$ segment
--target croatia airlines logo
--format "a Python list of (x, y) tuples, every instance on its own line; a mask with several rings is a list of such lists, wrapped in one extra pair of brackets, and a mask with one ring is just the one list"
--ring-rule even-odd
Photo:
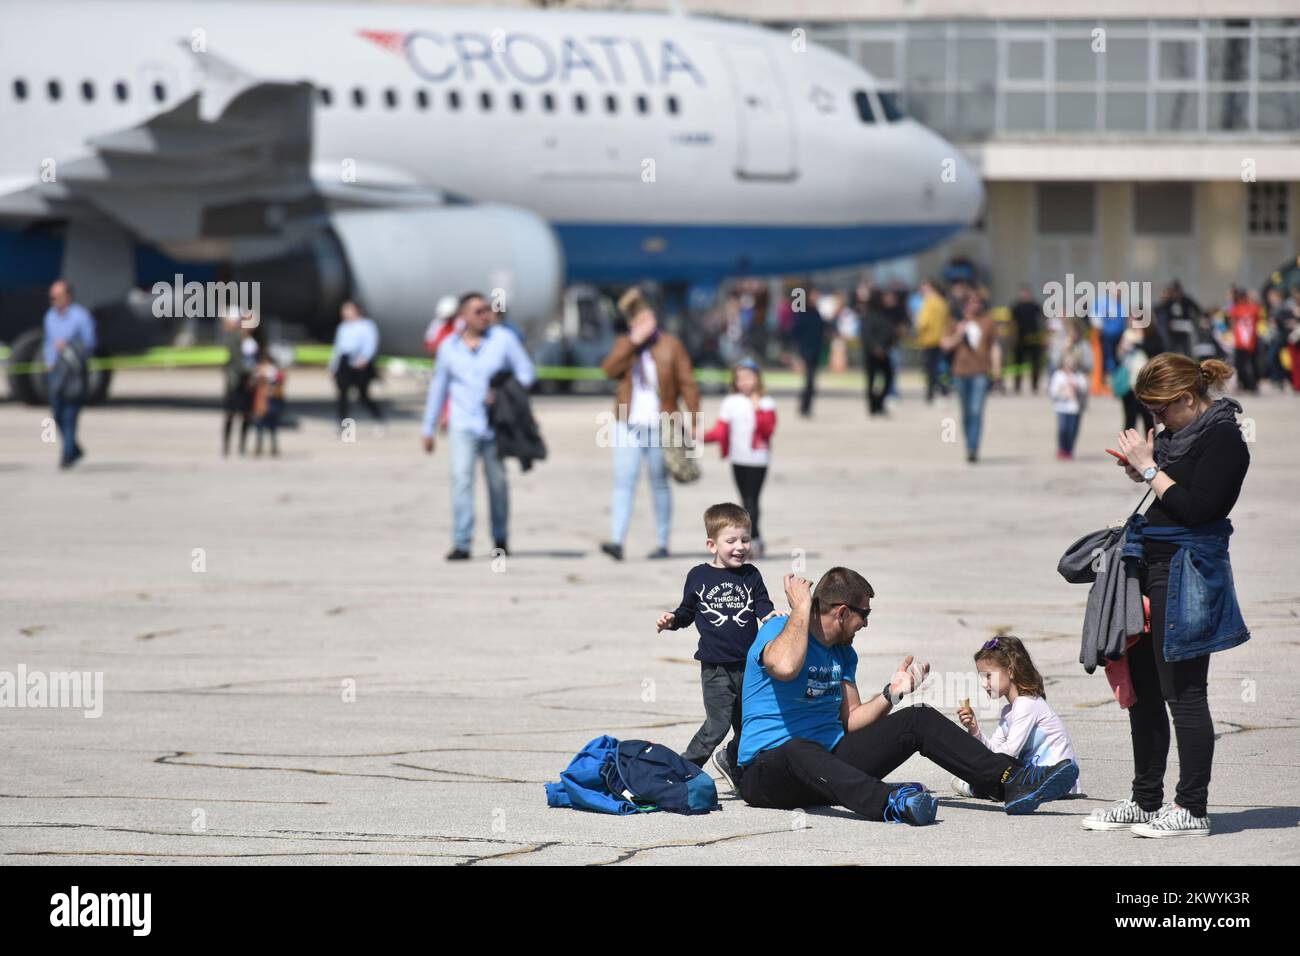
[(445, 34), (433, 31), (357, 30), (357, 35), (389, 53), (402, 57), (419, 77), (428, 82), (512, 82), (535, 85), (585, 80), (604, 86), (706, 86), (704, 78), (681, 46), (671, 39), (606, 36), (544, 38), (533, 34), (508, 32), (498, 29), (489, 34), (468, 31)]
[(359, 35), (386, 50), (400, 56), (405, 56), (405, 44), (406, 34), (395, 31), (380, 31), (360, 30)]

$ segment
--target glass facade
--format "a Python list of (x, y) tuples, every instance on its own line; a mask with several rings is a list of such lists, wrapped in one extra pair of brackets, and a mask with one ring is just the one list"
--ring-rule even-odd
[(908, 113), (954, 140), (977, 141), (1000, 136), (1046, 136), (1191, 138), (1250, 135), (1266, 139), (1300, 139), (1300, 20), (1220, 20), (970, 21), (847, 22), (804, 25), (810, 39), (853, 58), (876, 77), (882, 90), (895, 93)]

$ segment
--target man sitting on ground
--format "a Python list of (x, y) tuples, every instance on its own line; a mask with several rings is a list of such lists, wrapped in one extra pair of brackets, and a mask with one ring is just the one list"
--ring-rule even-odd
[(791, 613), (764, 623), (748, 653), (743, 685), (740, 795), (751, 806), (783, 809), (827, 805), (841, 805), (871, 820), (926, 825), (935, 819), (938, 801), (917, 783), (890, 787), (881, 780), (918, 752), (981, 792), (1004, 802), (1008, 814), (1031, 814), (1041, 803), (1067, 794), (1078, 775), (1078, 765), (1069, 760), (1047, 767), (1026, 765), (1012, 757), (990, 751), (933, 708), (918, 704), (891, 714), (892, 707), (921, 683), (930, 667), (907, 658), (881, 692), (862, 702), (856, 683), (857, 655), (851, 646), (857, 631), (866, 626), (874, 591), (864, 577), (849, 568), (835, 567), (825, 573), (813, 591), (810, 580), (787, 574), (783, 582)]

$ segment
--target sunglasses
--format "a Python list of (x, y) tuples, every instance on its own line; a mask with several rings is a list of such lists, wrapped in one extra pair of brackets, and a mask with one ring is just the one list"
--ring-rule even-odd
[(869, 616), (871, 612), (871, 608), (860, 608), (844, 602), (841, 606), (843, 606), (857, 613), (865, 621)]

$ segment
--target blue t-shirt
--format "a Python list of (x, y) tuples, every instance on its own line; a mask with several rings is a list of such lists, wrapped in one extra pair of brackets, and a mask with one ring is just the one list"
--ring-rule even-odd
[(761, 627), (747, 655), (742, 698), (742, 726), (738, 760), (742, 766), (747, 765), (762, 751), (777, 747), (794, 738), (809, 739), (833, 750), (845, 733), (840, 715), (844, 681), (856, 683), (857, 654), (850, 645), (827, 647), (810, 634), (802, 673), (791, 681), (774, 680), (760, 662), (763, 649), (780, 634), (788, 618), (780, 616), (771, 619)]

